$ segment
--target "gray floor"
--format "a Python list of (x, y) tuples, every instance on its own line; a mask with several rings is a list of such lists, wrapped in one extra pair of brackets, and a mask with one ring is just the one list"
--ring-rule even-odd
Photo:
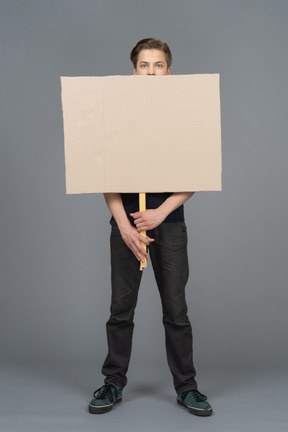
[(182, 432), (186, 431), (233, 432), (241, 431), (245, 432), (268, 431), (286, 432), (288, 428), (287, 404), (288, 400), (288, 370), (242, 370), (224, 369), (215, 371), (201, 370), (201, 391), (209, 396), (209, 400), (213, 406), (214, 412), (210, 418), (197, 418), (175, 403), (175, 394), (170, 382), (164, 381), (161, 370), (156, 371), (155, 376), (148, 378), (144, 367), (142, 376), (132, 370), (129, 384), (125, 390), (123, 400), (110, 413), (99, 415), (89, 414), (87, 407), (93, 392), (101, 382), (94, 384), (90, 378), (96, 374), (91, 366), (71, 367), (54, 365), (49, 367), (30, 367), (5, 365), (1, 369), (0, 432), (17, 431), (42, 432), (49, 431), (121, 431)]

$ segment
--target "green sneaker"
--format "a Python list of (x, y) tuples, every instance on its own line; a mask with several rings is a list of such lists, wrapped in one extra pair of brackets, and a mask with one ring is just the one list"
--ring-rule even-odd
[(199, 392), (198, 390), (191, 390), (193, 391), (188, 391), (178, 394), (177, 399), (177, 403), (185, 407), (189, 410), (189, 412), (198, 416), (209, 416), (212, 414), (212, 410), (211, 406), (207, 400), (207, 397)]
[(122, 400), (122, 392), (113, 382), (109, 382), (104, 385), (95, 391), (93, 395), (95, 397), (91, 401), (89, 405), (89, 412), (95, 414), (105, 413), (111, 410), (114, 405)]

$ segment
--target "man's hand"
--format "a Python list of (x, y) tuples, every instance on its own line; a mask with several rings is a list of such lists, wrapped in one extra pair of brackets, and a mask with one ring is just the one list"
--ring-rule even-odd
[(151, 242), (154, 242), (154, 239), (153, 239), (148, 236), (147, 235), (145, 239), (137, 230), (137, 229), (132, 227), (130, 223), (129, 224), (124, 230), (120, 230), (122, 238), (126, 244), (134, 254), (136, 258), (140, 261), (145, 262), (145, 258), (148, 259), (149, 257), (148, 253), (144, 250), (141, 244), (141, 242), (147, 245), (148, 247)]
[(166, 216), (160, 209), (160, 207), (156, 208), (158, 209), (151, 209), (141, 212), (137, 212), (129, 214), (134, 218), (134, 222), (136, 226), (138, 232), (150, 230), (158, 226), (162, 223)]

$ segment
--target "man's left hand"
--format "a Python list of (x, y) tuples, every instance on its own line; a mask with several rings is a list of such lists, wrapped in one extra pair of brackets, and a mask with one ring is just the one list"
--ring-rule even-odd
[(158, 226), (162, 223), (165, 218), (165, 216), (158, 208), (156, 209), (151, 209), (141, 212), (137, 212), (129, 214), (134, 218), (134, 223), (136, 227), (138, 232), (151, 230), (152, 229)]

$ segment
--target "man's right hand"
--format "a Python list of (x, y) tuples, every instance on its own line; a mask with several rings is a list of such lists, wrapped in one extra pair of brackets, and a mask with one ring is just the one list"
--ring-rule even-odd
[(154, 239), (149, 237), (149, 236), (144, 237), (138, 232), (136, 228), (133, 227), (128, 225), (124, 228), (120, 229), (120, 232), (123, 239), (126, 244), (134, 254), (138, 261), (145, 262), (145, 258), (148, 259), (149, 257), (148, 253), (143, 249), (141, 242), (147, 245), (148, 247), (151, 242), (154, 242)]
[(131, 224), (129, 220), (125, 211), (120, 193), (105, 193), (104, 196), (108, 207), (116, 222), (121, 234), (122, 238), (126, 244), (130, 249), (139, 261), (145, 262), (145, 258), (148, 259), (149, 257), (148, 253), (142, 248), (141, 242), (146, 244), (147, 246), (155, 240), (147, 236), (144, 238)]

